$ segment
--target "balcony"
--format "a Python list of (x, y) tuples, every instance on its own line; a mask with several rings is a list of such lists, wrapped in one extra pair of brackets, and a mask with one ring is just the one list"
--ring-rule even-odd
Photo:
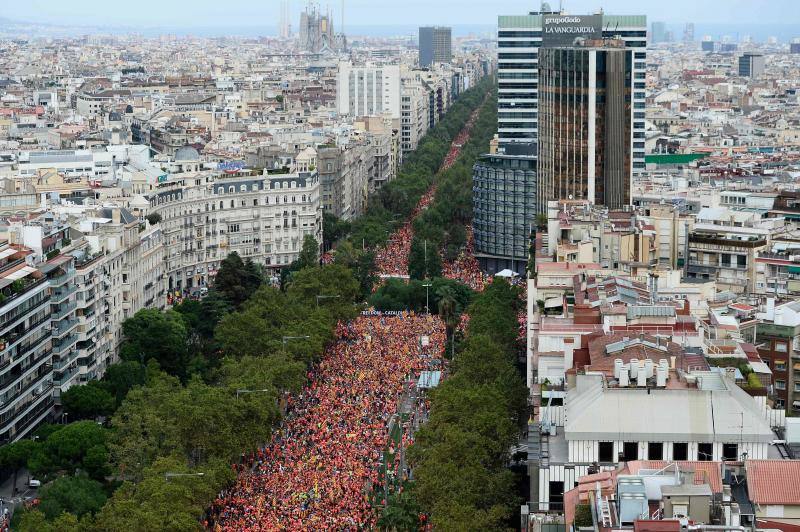
[(0, 309), (19, 299), (24, 295), (42, 286), (47, 283), (47, 279), (43, 278), (32, 280), (29, 278), (25, 278), (29, 280), (26, 282), (22, 278), (22, 285), (18, 285), (12, 284), (5, 288), (0, 293)]
[(68, 368), (62, 373), (58, 374), (54, 374), (53, 379), (53, 384), (56, 386), (62, 386), (68, 382), (80, 372), (80, 367), (76, 364), (73, 368)]
[(77, 285), (73, 285), (66, 288), (58, 289), (54, 290), (51, 294), (51, 303), (57, 304), (62, 302), (77, 291)]
[(745, 240), (731, 239), (716, 235), (708, 235), (695, 233), (689, 235), (689, 244), (701, 244), (714, 246), (731, 247), (751, 249), (766, 246), (767, 242), (766, 239)]
[(73, 329), (78, 325), (78, 319), (71, 319), (69, 320), (63, 320), (53, 323), (53, 337), (58, 338), (62, 336)]
[(702, 265), (694, 264), (690, 263), (687, 267), (687, 272), (691, 274), (706, 274), (712, 276), (716, 275), (717, 271), (717, 267), (710, 265)]
[(75, 311), (77, 304), (73, 302), (67, 305), (62, 305), (59, 309), (54, 309), (51, 316), (54, 321), (60, 320), (64, 318), (69, 314)]
[(7, 434), (10, 428), (14, 426), (14, 435), (10, 438), (4, 435), (6, 442), (22, 438), (32, 427), (36, 426), (43, 416), (49, 413), (52, 409), (54, 405), (54, 399), (52, 395), (53, 386), (49, 383), (36, 397), (36, 399), (5, 413), (1, 418), (7, 421), (0, 422), (0, 431)]
[(78, 340), (78, 336), (75, 334), (71, 334), (61, 339), (53, 341), (53, 350), (58, 354), (62, 354), (72, 348)]

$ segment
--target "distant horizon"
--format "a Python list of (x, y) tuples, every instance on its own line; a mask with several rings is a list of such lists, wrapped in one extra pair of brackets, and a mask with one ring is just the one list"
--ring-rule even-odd
[[(249, 31), (259, 27), (274, 29), (280, 20), (280, 0), (254, 3), (250, 0), (227, 0), (223, 3), (210, 0), (140, 0), (135, 5), (110, 3), (103, 0), (30, 0), (14, 4), (14, 9), (3, 10), (7, 18), (37, 24), (115, 28), (167, 28), (185, 31), (213, 28), (238, 28)], [(385, 26), (414, 27), (422, 25), (471, 26), (494, 25), (498, 15), (524, 14), (540, 7), (541, 1), (499, 0), (402, 0), (326, 0), (327, 4), (319, 0), (320, 10), (331, 13), (334, 27), (338, 32), (344, 14), (345, 29)], [(649, 21), (659, 20), (671, 24), (682, 24), (689, 21), (680, 19), (691, 13), (691, 20), (699, 26), (727, 24), (744, 25), (743, 21), (758, 21), (764, 25), (800, 25), (800, 11), (795, 0), (675, 0), (663, 3), (645, 2), (638, 0), (549, 0), (550, 7), (557, 8), (560, 4), (568, 14), (584, 14), (596, 12), (601, 8), (608, 14), (644, 14)], [(297, 28), (306, 0), (291, 0), (289, 17), (293, 27)], [(9, 4), (12, 0), (0, 0), (0, 4)]]
[[(249, 24), (194, 26), (169, 25), (165, 24), (141, 25), (119, 25), (101, 26), (90, 24), (83, 25), (43, 23), (21, 18), (0, 17), (0, 21), (6, 21), (19, 25), (31, 25), (49, 29), (49, 31), (38, 31), (37, 34), (53, 33), (60, 37), (74, 37), (88, 34), (95, 35), (141, 35), (152, 38), (173, 35), (183, 37), (189, 36), (209, 38), (226, 37), (253, 38), (278, 36), (278, 26), (273, 24)], [(787, 43), (796, 38), (800, 38), (800, 29), (796, 24), (695, 23), (695, 40), (700, 41), (704, 35), (709, 35), (715, 40), (727, 35), (733, 38), (735, 43), (745, 35), (749, 35), (757, 42), (765, 42), (768, 37), (776, 37), (780, 42)], [(350, 36), (380, 38), (415, 36), (420, 25), (409, 23), (405, 24), (353, 24), (345, 27), (345, 33)], [(497, 23), (489, 24), (454, 23), (449, 25), (453, 30), (454, 36), (461, 37), (472, 35), (492, 34), (496, 32)], [(675, 23), (665, 22), (667, 29), (673, 32), (677, 41), (681, 40), (684, 23)], [(648, 31), (652, 23), (660, 20), (648, 19)], [(0, 23), (0, 35), (4, 32)]]

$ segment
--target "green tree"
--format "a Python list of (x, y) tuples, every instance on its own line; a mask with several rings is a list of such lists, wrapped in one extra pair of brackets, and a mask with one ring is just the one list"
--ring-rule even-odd
[(123, 361), (109, 366), (106, 370), (101, 382), (106, 389), (114, 398), (117, 406), (120, 404), (127, 394), (134, 386), (143, 385), (146, 380), (146, 375), (145, 366), (135, 360)]
[(578, 504), (575, 506), (575, 510), (574, 527), (591, 527), (594, 525), (591, 508), (589, 504)]
[(85, 468), (84, 459), (91, 453), (92, 457), (90, 461), (94, 473), (98, 473), (96, 461), (98, 452), (97, 447), (105, 448), (108, 435), (108, 431), (93, 421), (88, 420), (71, 423), (52, 433), (42, 444), (35, 448), (28, 461), (28, 466), (32, 473), (39, 475), (44, 475), (60, 471), (66, 471), (71, 472), (79, 468)]
[(323, 244), (325, 250), (330, 250), (338, 241), (347, 236), (350, 231), (351, 227), (350, 223), (339, 218), (327, 211), (323, 211)]
[(354, 303), (360, 299), (361, 295), (360, 285), (350, 270), (343, 266), (336, 264), (313, 267), (296, 272), (287, 288), (287, 296), (303, 305), (320, 307), (328, 310), (335, 321), (354, 318), (356, 309)]
[(406, 485), (402, 491), (390, 494), (380, 518), (378, 524), (381, 530), (400, 532), (417, 532), (420, 528), (419, 518), (420, 512), (419, 506)]
[(315, 267), (319, 265), (319, 258), (318, 254), (319, 250), (319, 244), (313, 236), (309, 235), (305, 235), (303, 239), (302, 247), (300, 252), (294, 269), (301, 270), (307, 268)]
[(91, 381), (85, 385), (72, 386), (60, 396), (64, 410), (68, 413), (71, 420), (93, 419), (99, 416), (105, 416), (111, 414), (115, 407), (115, 397), (111, 395), (103, 384), (97, 381)]
[[(232, 313), (223, 318), (217, 328), (216, 337), (225, 353), (234, 357), (251, 356), (263, 356), (279, 352), (289, 354), (293, 360), (300, 360), (309, 363), (321, 356), (324, 347), (332, 338), (332, 332), (335, 322), (329, 310), (325, 308), (316, 308), (315, 303), (295, 297), (291, 297), (273, 288), (265, 286), (258, 290), (239, 312)], [(283, 337), (299, 337), (284, 342)]]
[(64, 512), (70, 513), (78, 517), (88, 514), (93, 514), (101, 509), (107, 498), (102, 485), (98, 482), (85, 477), (77, 476), (64, 476), (43, 487), (41, 491), (39, 508), (49, 520), (53, 520)]
[[(207, 463), (198, 469), (189, 468), (183, 459), (175, 456), (165, 456), (157, 460), (152, 466), (147, 468), (141, 480), (135, 484), (126, 482), (117, 490), (96, 517), (94, 530), (103, 532), (165, 530), (199, 530), (201, 526), (198, 519), (220, 490), (234, 480), (235, 476), (227, 463), (220, 461)], [(195, 474), (203, 472), (203, 476), (175, 477), (167, 478), (167, 473)]]
[(262, 278), (257, 268), (250, 260), (248, 264), (241, 260), (241, 257), (235, 252), (230, 254), (221, 262), (220, 267), (214, 279), (214, 287), (218, 292), (221, 298), (227, 302), (232, 308), (239, 308), (249, 297), (262, 283)]
[(440, 277), (442, 272), (442, 266), (441, 257), (434, 243), (426, 241), (416, 237), (412, 240), (409, 258), (408, 274), (411, 278), (419, 280), (426, 279), (432, 279), (436, 277)]
[(427, 271), (427, 255), (425, 243), (417, 238), (413, 238), (411, 244), (409, 256), (408, 273), (411, 279), (418, 280), (426, 279)]
[(25, 467), (31, 457), (39, 448), (40, 444), (32, 440), (20, 440), (0, 447), (0, 468), (13, 471), (13, 490), (16, 494), (17, 479), (19, 470)]
[(185, 378), (189, 355), (187, 346), (188, 338), (187, 328), (181, 315), (173, 310), (162, 312), (157, 309), (143, 309), (123, 322), (124, 340), (121, 349), (121, 359), (128, 361), (136, 361), (145, 362), (152, 359), (156, 360), (161, 367), (170, 374)]
[(91, 515), (87, 514), (80, 521), (77, 516), (69, 513), (63, 513), (51, 521), (48, 521), (43, 512), (38, 509), (18, 509), (14, 514), (11, 525), (12, 529), (21, 532), (83, 532), (87, 530), (91, 530), (93, 526)]

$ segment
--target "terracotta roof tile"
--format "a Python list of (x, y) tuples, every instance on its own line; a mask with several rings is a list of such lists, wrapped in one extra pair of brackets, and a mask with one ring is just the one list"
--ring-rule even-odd
[(800, 460), (746, 460), (745, 465), (748, 489), (752, 502), (758, 504), (769, 504), (800, 505), (800, 482), (796, 479), (800, 478)]

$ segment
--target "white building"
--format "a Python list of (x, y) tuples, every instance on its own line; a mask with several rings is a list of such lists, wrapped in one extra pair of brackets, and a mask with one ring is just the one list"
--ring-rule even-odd
[(337, 92), (338, 112), (342, 115), (348, 115), (353, 117), (387, 115), (394, 119), (400, 118), (401, 78), (399, 65), (376, 65), (354, 66), (350, 63), (340, 62), (337, 78)]
[[(724, 374), (708, 371), (684, 373), (665, 365), (663, 370), (658, 364), (644, 364), (632, 359), (629, 364), (620, 364), (614, 371), (616, 378), (607, 378), (601, 373), (580, 374), (566, 391), (543, 391), (543, 426), (533, 426), (529, 438), (529, 470), (531, 474), (531, 501), (537, 502), (540, 509), (547, 509), (551, 503), (556, 510), (566, 491), (576, 486), (577, 478), (587, 474), (590, 465), (611, 471), (621, 463), (637, 460), (710, 461), (772, 458), (777, 453), (770, 443), (776, 438), (768, 421), (771, 409), (746, 393)], [(545, 407), (551, 395), (565, 405)], [(639, 372), (647, 372), (640, 380)]]
[(160, 213), (165, 252), (165, 281), (169, 291), (190, 289), (208, 284), (222, 261), (229, 253), (236, 252), (244, 259), (249, 259), (269, 267), (285, 267), (298, 257), (304, 236), (310, 235), (322, 243), (322, 223), (320, 201), (320, 184), (317, 172), (222, 177), (216, 172), (201, 172), (172, 174), (170, 181), (159, 186), (153, 194), (148, 195), (150, 206), (147, 213)]

